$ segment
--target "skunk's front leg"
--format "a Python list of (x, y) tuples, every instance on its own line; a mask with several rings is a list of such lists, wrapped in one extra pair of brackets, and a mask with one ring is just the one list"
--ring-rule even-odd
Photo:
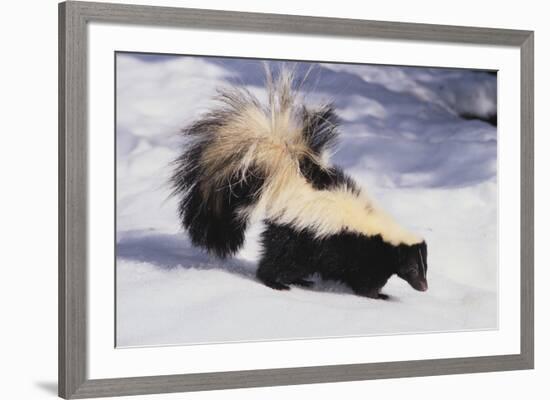
[(385, 294), (381, 293), (374, 293), (372, 294), (366, 294), (364, 295), (365, 297), (374, 299), (379, 300), (388, 300), (389, 298), (389, 296)]
[(384, 285), (380, 285), (372, 286), (364, 283), (360, 285), (350, 285), (353, 291), (358, 295), (373, 299), (386, 300), (390, 297), (389, 296), (380, 292)]
[(369, 298), (382, 300), (386, 300), (390, 297), (388, 295), (378, 292), (382, 289), (380, 288), (376, 288), (374, 289), (370, 289), (363, 295)]

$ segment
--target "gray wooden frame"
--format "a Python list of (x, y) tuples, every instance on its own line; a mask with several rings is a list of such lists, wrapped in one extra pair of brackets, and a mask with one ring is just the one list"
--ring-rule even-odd
[[(59, 4), (59, 395), (64, 398), (81, 398), (268, 386), (481, 372), (527, 369), (534, 368), (534, 105), (534, 33), (529, 31), (371, 21), (344, 19), (250, 13), (84, 2), (66, 2)], [(90, 380), (86, 371), (87, 355), (87, 175), (87, 25), (90, 21), (123, 24), (154, 25), (257, 32), (300, 33), (314, 35), (411, 40), (510, 46), (520, 48), (521, 54), (521, 353), (495, 356), (308, 367), (211, 373)]]

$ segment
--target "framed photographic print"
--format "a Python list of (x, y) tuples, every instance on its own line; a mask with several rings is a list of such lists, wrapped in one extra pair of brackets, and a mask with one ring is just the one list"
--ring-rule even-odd
[(59, 298), (59, 396), (78, 398), (465, 373), (533, 368), (533, 31), (446, 26), (67, 1), (59, 5), (59, 175), (60, 179)]

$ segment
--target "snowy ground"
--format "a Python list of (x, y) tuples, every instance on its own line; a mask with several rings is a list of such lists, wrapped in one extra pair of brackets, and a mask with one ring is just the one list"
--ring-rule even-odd
[[(483, 72), (439, 69), (320, 64), (313, 69), (306, 85), (307, 99), (313, 102), (332, 100), (343, 120), (341, 141), (332, 159), (364, 186), (378, 202), (405, 225), (425, 236), (428, 244), (430, 289), (425, 293), (416, 292), (394, 276), (383, 291), (391, 296), (389, 302), (356, 297), (345, 286), (332, 282), (318, 282), (313, 289), (294, 288), (288, 292), (277, 292), (263, 286), (254, 279), (261, 223), (250, 229), (244, 249), (232, 260), (221, 262), (192, 247), (177, 222), (174, 199), (169, 198), (169, 162), (175, 157), (182, 139), (176, 133), (208, 108), (216, 87), (225, 82), (240, 82), (261, 95), (263, 67), (256, 61), (118, 54), (117, 65), (117, 346), (134, 346), (383, 334), (431, 332), (498, 328), (496, 128), (485, 121), (496, 112), (496, 76)], [(307, 70), (306, 66), (298, 69), (299, 74)]]

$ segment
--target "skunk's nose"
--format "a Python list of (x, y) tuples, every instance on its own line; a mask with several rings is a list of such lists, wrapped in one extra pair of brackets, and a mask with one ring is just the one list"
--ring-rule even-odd
[(419, 291), (423, 291), (423, 292), (428, 290), (428, 285), (426, 281), (423, 281), (419, 283), (419, 287), (418, 289)]

